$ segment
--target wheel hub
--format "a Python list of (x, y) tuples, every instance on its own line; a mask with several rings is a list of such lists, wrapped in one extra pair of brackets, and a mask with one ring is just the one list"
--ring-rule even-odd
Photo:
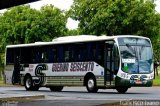
[(89, 79), (88, 81), (88, 85), (89, 89), (95, 88), (94, 87), (94, 83), (93, 79)]
[(26, 87), (29, 88), (31, 87), (31, 81), (32, 80), (28, 79), (26, 81)]

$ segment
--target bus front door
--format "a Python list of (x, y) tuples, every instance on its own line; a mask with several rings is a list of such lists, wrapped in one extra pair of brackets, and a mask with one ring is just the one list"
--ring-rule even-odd
[(113, 49), (114, 43), (110, 41), (111, 42), (107, 42), (105, 43), (104, 58), (104, 65), (105, 69), (104, 78), (104, 82), (105, 86), (110, 86), (114, 85), (113, 76), (114, 76), (113, 63), (113, 57), (114, 59), (113, 53)]
[(13, 84), (18, 84), (20, 81), (20, 50), (19, 49), (15, 49), (14, 52), (14, 68), (12, 76), (12, 84), (15, 85)]

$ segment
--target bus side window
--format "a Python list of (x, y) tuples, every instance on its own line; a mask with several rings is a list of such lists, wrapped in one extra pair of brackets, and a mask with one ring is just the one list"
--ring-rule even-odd
[(69, 52), (69, 46), (67, 45), (68, 46), (64, 46), (64, 61), (67, 62), (71, 59), (68, 58), (70, 57), (69, 54), (70, 50)]
[(57, 57), (58, 55), (57, 61), (59, 62), (63, 62), (64, 60), (64, 49), (62, 45), (61, 45), (56, 49), (58, 49), (58, 53)]
[(39, 50), (36, 52), (36, 63), (40, 63), (41, 62), (42, 54)]
[(77, 48), (79, 48), (79, 45), (74, 45), (73, 50), (73, 61), (78, 61), (79, 51)]
[(53, 58), (54, 60), (52, 48), (50, 46), (47, 50), (48, 57), (48, 61), (49, 63), (53, 63)]
[(73, 62), (73, 55), (74, 53), (72, 45), (70, 45), (69, 48), (69, 62)]
[(58, 61), (57, 52), (57, 48), (55, 47), (52, 48), (53, 56), (53, 62), (57, 62)]
[(31, 48), (30, 53), (31, 51), (31, 60), (32, 58), (31, 63), (37, 63), (36, 58), (36, 52), (34, 48)]
[(43, 58), (42, 60), (43, 56), (43, 52), (41, 47), (39, 47), (35, 49), (33, 47), (32, 50), (32, 62), (35, 63), (39, 63), (43, 62)]
[(32, 63), (33, 62), (32, 59), (31, 55), (32, 57), (32, 52), (30, 47), (24, 47), (26, 48), (21, 48), (21, 63), (24, 63), (22, 64), (27, 63)]
[(49, 55), (47, 50), (45, 48), (42, 53), (42, 59), (41, 57), (42, 60), (41, 61), (45, 63), (48, 63), (49, 61)]
[(79, 56), (78, 60), (81, 61), (85, 61), (86, 59), (86, 55), (87, 51), (86, 53), (87, 47), (86, 49), (86, 44), (80, 44), (79, 47)]
[(104, 44), (100, 43), (97, 43), (96, 46), (96, 59), (97, 63), (98, 63), (103, 66), (104, 60), (103, 55), (104, 57)]
[(72, 51), (73, 59), (71, 59), (78, 62), (79, 61), (85, 61), (86, 59), (86, 49), (87, 49), (84, 44), (80, 43), (81, 44), (77, 44), (73, 46), (73, 53)]
[(72, 62), (75, 62), (77, 59), (76, 53), (77, 55), (76, 50), (76, 45), (73, 45), (72, 48), (72, 54), (71, 58)]
[(87, 55), (87, 60), (90, 61), (94, 61), (96, 57), (96, 44), (94, 43), (89, 43), (86, 45), (87, 49), (86, 47)]

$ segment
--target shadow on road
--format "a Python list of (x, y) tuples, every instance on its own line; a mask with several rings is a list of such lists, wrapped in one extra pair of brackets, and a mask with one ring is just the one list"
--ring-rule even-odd
[(37, 92), (42, 93), (48, 93), (46, 92), (51, 93), (61, 93), (70, 94), (68, 93), (74, 94), (72, 93), (77, 94), (75, 93), (79, 94), (83, 94), (81, 93), (86, 94), (109, 94), (122, 95), (135, 94), (151, 94), (148, 92), (143, 93), (145, 92), (126, 92), (125, 94), (121, 94), (116, 91), (110, 92), (112, 91), (106, 92), (108, 91), (100, 91), (96, 93), (89, 93), (86, 91), (67, 91), (63, 90), (65, 91), (62, 90), (61, 92), (53, 92), (49, 90), (45, 90), (33, 91), (17, 90), (8, 90), (11, 91), (16, 91), (16, 92), (20, 91), (20, 92), (24, 91), (29, 93), (30, 92), (35, 92), (39, 93)]

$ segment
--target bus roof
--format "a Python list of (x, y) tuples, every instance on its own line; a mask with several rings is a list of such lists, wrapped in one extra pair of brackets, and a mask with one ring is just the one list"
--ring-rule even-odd
[(38, 46), (49, 45), (60, 44), (75, 43), (82, 42), (95, 41), (108, 40), (112, 40), (116, 38), (123, 37), (135, 37), (148, 39), (148, 38), (140, 36), (130, 35), (126, 35), (110, 36), (103, 36), (87, 35), (78, 35), (74, 36), (69, 36), (61, 37), (54, 39), (50, 42), (38, 42), (26, 44), (22, 44), (10, 45), (6, 46), (6, 48), (12, 48), (25, 47)]

